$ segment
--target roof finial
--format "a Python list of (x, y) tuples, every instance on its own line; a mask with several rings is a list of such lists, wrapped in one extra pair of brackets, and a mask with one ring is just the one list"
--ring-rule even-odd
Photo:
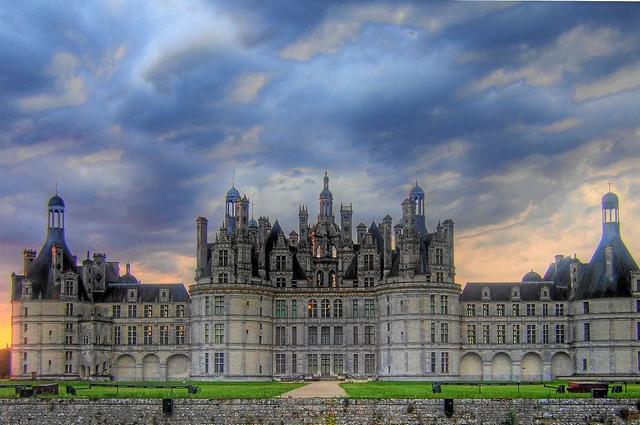
[(233, 169), (232, 172), (232, 187), (235, 187), (235, 169)]
[(56, 180), (55, 185), (55, 194), (57, 197), (58, 193), (58, 183)]
[(608, 184), (608, 191), (611, 192), (611, 188), (612, 182), (610, 181), (606, 184)]
[(416, 186), (418, 186), (419, 171), (417, 168), (416, 173)]

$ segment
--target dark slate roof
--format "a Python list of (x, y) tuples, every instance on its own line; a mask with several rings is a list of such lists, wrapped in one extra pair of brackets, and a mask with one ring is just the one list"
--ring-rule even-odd
[(514, 287), (520, 289), (520, 301), (533, 301), (540, 300), (541, 288), (546, 285), (549, 289), (549, 296), (552, 301), (563, 301), (568, 299), (569, 292), (567, 288), (557, 287), (551, 282), (526, 282), (528, 283), (513, 282), (489, 283), (481, 282), (469, 282), (464, 288), (460, 296), (460, 301), (482, 301), (482, 288), (489, 288), (491, 301), (511, 301), (511, 291)]
[[(599, 298), (606, 297), (625, 297), (631, 295), (631, 285), (630, 272), (638, 270), (638, 266), (626, 247), (620, 236), (616, 234), (608, 238), (605, 237), (601, 240), (583, 274), (576, 290), (575, 297), (577, 299)], [(613, 253), (613, 274), (610, 280), (606, 275), (605, 255), (608, 244), (612, 247)]]
[(358, 279), (357, 270), (357, 255), (355, 255), (346, 270), (343, 276), (343, 279)]
[(522, 282), (539, 282), (543, 280), (541, 276), (537, 273), (532, 270), (531, 271), (525, 274), (522, 278)]
[(48, 207), (63, 207), (65, 206), (64, 202), (62, 198), (56, 194), (57, 195), (55, 195), (49, 199), (48, 203)]
[(128, 289), (133, 288), (137, 289), (138, 293), (138, 300), (141, 302), (159, 302), (160, 289), (167, 289), (169, 292), (169, 302), (190, 302), (190, 296), (183, 284), (179, 283), (173, 284), (113, 284), (109, 285), (106, 291), (98, 301), (101, 302), (125, 302), (127, 298), (127, 293)]
[(570, 265), (576, 262), (579, 266), (583, 266), (582, 265), (581, 261), (576, 258), (571, 258), (570, 256), (566, 256), (556, 264), (555, 262), (550, 264), (547, 270), (542, 278), (543, 281), (553, 281), (556, 285), (568, 287), (571, 283), (570, 276)]
[(293, 258), (293, 279), (296, 280), (305, 280), (308, 278), (307, 277), (304, 271), (298, 261), (296, 255), (294, 255)]
[[(47, 234), (47, 238), (38, 254), (36, 258), (29, 266), (27, 276), (32, 281), (33, 295), (34, 299), (58, 299), (60, 294), (60, 285), (56, 285), (53, 281), (52, 270), (52, 249), (54, 245), (60, 247), (63, 251), (63, 272), (72, 271), (77, 273), (77, 267), (73, 256), (65, 241), (64, 232), (64, 228), (49, 228)], [(82, 299), (88, 299), (84, 286), (85, 285), (79, 284), (79, 294)]]
[(377, 246), (378, 251), (382, 254), (382, 253), (384, 249), (384, 241), (383, 237), (380, 232), (378, 227), (373, 220), (368, 230), (371, 235)]

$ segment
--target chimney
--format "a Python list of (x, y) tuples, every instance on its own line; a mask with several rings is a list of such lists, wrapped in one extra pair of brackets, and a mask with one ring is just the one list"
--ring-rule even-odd
[[(207, 230), (208, 220), (204, 217), (198, 217), (196, 220), (197, 245), (196, 249), (197, 251), (196, 264), (196, 279), (201, 277), (206, 276), (207, 256), (207, 249), (208, 244), (207, 239)], [(127, 263), (127, 267), (129, 266)]]
[(36, 250), (26, 249), (23, 252), (23, 272), (24, 276), (27, 276), (30, 264), (35, 260), (36, 254)]

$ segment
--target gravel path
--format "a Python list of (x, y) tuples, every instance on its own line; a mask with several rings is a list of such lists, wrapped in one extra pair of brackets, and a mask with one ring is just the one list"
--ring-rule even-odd
[(338, 381), (314, 381), (304, 386), (288, 392), (281, 395), (282, 398), (331, 398), (346, 397), (347, 395), (343, 388), (339, 386)]

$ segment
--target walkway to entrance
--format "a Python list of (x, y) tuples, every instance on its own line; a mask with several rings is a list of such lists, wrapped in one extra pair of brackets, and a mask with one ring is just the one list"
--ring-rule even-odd
[(286, 393), (282, 394), (281, 398), (331, 398), (346, 397), (347, 395), (337, 381), (314, 381), (304, 386)]

